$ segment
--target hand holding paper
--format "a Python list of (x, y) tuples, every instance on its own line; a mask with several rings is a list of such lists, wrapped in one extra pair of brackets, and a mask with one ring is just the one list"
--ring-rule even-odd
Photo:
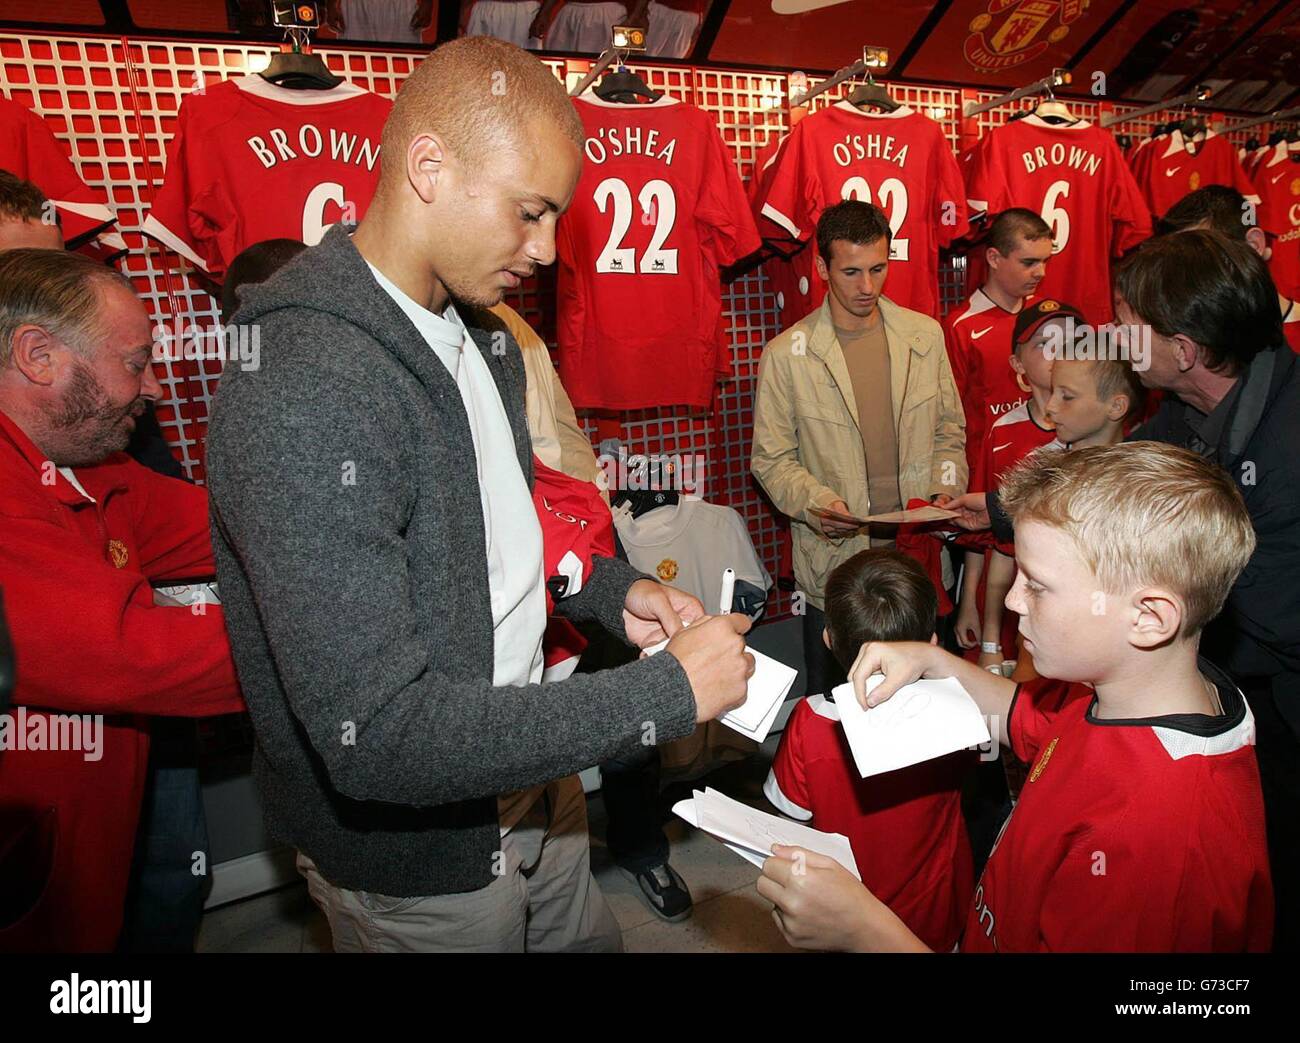
[[(672, 650), (687, 671), (696, 695), (700, 722), (716, 718), (725, 725), (756, 742), (761, 742), (767, 737), (784, 701), (797, 677), (796, 670), (754, 649), (748, 649), (746, 657), (754, 666), (746, 681), (744, 700), (739, 702), (734, 700), (721, 706), (710, 716), (705, 716), (706, 708), (701, 699), (702, 690), (696, 684), (692, 669), (696, 668), (695, 660), (684, 660), (677, 646)], [(702, 624), (697, 623), (673, 639), (683, 645), (689, 644), (686, 636)], [(643, 650), (645, 655), (656, 654), (669, 646), (668, 641)], [(747, 617), (733, 615), (712, 618), (716, 619), (741, 619), (748, 622)], [(708, 645), (699, 650), (701, 655), (708, 655)], [(704, 674), (700, 673), (701, 684), (708, 684)]]
[[(833, 694), (858, 772), (863, 778), (906, 767), (960, 750), (991, 742), (987, 726), (978, 706), (958, 681), (952, 678), (915, 680), (898, 689), (888, 700), (870, 709), (863, 709), (855, 696), (852, 684), (846, 683), (833, 690)], [(886, 680), (878, 673), (867, 681), (868, 694)]]
[(802, 847), (835, 860), (860, 881), (860, 877), (848, 838), (840, 834), (825, 833), (778, 816), (760, 811), (709, 788), (702, 792), (695, 789), (693, 799), (680, 801), (673, 808), (674, 813), (688, 822), (714, 835), (742, 857), (760, 867), (771, 854), (774, 844)]

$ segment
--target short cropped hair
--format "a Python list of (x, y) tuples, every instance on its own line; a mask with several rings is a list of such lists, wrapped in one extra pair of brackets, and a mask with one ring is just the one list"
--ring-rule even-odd
[(1226, 471), (1188, 450), (1157, 442), (1125, 442), (1116, 445), (1080, 448), (1068, 452), (1031, 454), (1005, 476), (999, 490), (1000, 502), (1015, 524), (1033, 520), (1066, 533), (1105, 592), (1122, 595), (1151, 583), (1177, 594), (1184, 603), (1183, 636), (1196, 636), (1220, 612), (1231, 588), (1255, 549), (1255, 532), (1239, 491)]
[[(0, 170), (0, 219), (37, 222), (48, 220), (52, 210), (44, 193), (34, 184), (6, 170)], [(54, 212), (54, 221), (58, 222), (58, 214)]]
[(1038, 241), (1052, 238), (1051, 228), (1040, 215), (1026, 208), (1014, 207), (1000, 212), (993, 220), (989, 226), (987, 237), (988, 244), (1004, 256), (1009, 256), (1019, 244), (1019, 240)]
[(307, 249), (306, 244), (298, 240), (287, 238), (274, 238), (253, 243), (240, 252), (233, 260), (228, 268), (222, 284), (221, 307), (223, 322), (229, 322), (240, 305), (240, 290), (247, 286), (264, 282), (296, 256)]
[(1185, 196), (1156, 222), (1157, 235), (1176, 233), (1201, 225), (1234, 240), (1244, 241), (1248, 230), (1252, 225), (1253, 209), (1248, 206), (1242, 193), (1232, 187), (1221, 185), (1207, 185)]
[(928, 641), (935, 632), (938, 603), (936, 587), (915, 559), (899, 551), (881, 548), (863, 550), (836, 567), (829, 576), (824, 593), (826, 624), (832, 653), (846, 671), (850, 668), (863, 644), (873, 641)]
[(382, 142), (381, 184), (405, 176), (405, 154), (412, 140), (423, 133), (437, 133), (465, 167), (481, 167), (493, 150), (511, 148), (521, 129), (541, 122), (560, 126), (579, 149), (585, 141), (584, 127), (562, 83), (545, 64), (524, 49), (486, 35), (454, 39), (432, 51), (403, 83), (383, 129)]
[(1093, 359), (1082, 361), (1087, 365), (1098, 399), (1105, 400), (1120, 394), (1128, 396), (1129, 408), (1123, 419), (1128, 420), (1140, 415), (1145, 409), (1147, 394), (1130, 362), (1122, 359)]
[(1115, 291), (1139, 318), (1165, 338), (1181, 333), (1205, 349), (1207, 369), (1233, 377), (1246, 368), (1259, 351), (1284, 345), (1277, 291), (1264, 261), (1245, 243), (1208, 230), (1191, 229), (1149, 240), (1122, 261), (1116, 274)]
[(58, 250), (24, 248), (0, 252), (0, 369), (9, 364), (13, 336), (19, 327), (30, 324), (39, 326), (77, 350), (88, 352), (96, 341), (106, 335), (101, 318), (101, 292), (104, 287), (115, 285), (134, 291), (129, 281), (114, 269), (82, 255)]
[(817, 223), (816, 237), (819, 254), (828, 265), (831, 260), (831, 244), (838, 239), (860, 245), (868, 245), (884, 237), (888, 246), (892, 240), (892, 232), (885, 214), (878, 206), (858, 200), (844, 200), (825, 209)]

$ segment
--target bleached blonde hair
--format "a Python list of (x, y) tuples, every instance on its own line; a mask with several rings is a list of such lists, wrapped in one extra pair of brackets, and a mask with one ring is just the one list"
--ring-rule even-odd
[(1179, 596), (1184, 603), (1183, 637), (1195, 636), (1221, 611), (1229, 591), (1252, 554), (1256, 543), (1253, 526), (1239, 491), (1225, 471), (1188, 450), (1157, 442), (1129, 442), (1060, 452), (1032, 454), (1003, 478), (999, 493), (1001, 504), (1015, 523), (1034, 521), (1066, 532), (1106, 593), (1123, 594), (1148, 585), (1163, 587)]

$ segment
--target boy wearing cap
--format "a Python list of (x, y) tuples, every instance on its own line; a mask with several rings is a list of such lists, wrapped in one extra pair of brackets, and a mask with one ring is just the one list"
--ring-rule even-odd
[[(1045, 677), (1018, 686), (925, 643), (866, 644), (850, 672), (856, 693), (868, 705), (877, 705), (917, 678), (955, 677), (978, 704), (999, 741), (1032, 767), (1024, 792), (1000, 836), (975, 892), (960, 947), (962, 951), (1266, 951), (1271, 940), (1273, 904), (1252, 713), (1234, 683), (1197, 653), (1202, 629), (1217, 613), (1254, 548), (1254, 531), (1239, 493), (1225, 472), (1188, 451), (1159, 443), (1137, 442), (1033, 456), (1005, 478), (1000, 499), (1015, 522), (1020, 573), (1008, 601), (1021, 616), (1021, 630)], [(837, 863), (812, 852), (777, 846), (758, 883), (788, 941), (803, 947), (922, 952), (926, 948), (899, 918)], [(885, 678), (867, 699), (864, 683), (877, 672)]]
[[(1062, 345), (1072, 322), (1080, 326), (1086, 322), (1077, 308), (1049, 298), (1029, 303), (1018, 315), (1013, 329), (1010, 367), (1029, 396), (1023, 404), (1000, 417), (989, 429), (984, 452), (971, 488), (985, 490), (998, 488), (1003, 475), (1032, 452), (1049, 444), (1061, 448), (1047, 410), (1052, 393), (1053, 346)], [(998, 542), (985, 563), (979, 665), (995, 668), (1014, 657), (1014, 619), (1004, 616), (1005, 597), (1015, 577), (1014, 547)]]

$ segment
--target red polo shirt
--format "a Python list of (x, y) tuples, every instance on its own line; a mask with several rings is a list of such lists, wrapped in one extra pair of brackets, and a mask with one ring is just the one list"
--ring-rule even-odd
[[(148, 758), (148, 715), (198, 717), (243, 710), (220, 608), (209, 605), (201, 616), (185, 608), (155, 608), (151, 581), (185, 580), (214, 574), (205, 490), (153, 473), (121, 453), (74, 472), (84, 494), (53, 466), (10, 418), (0, 411), (0, 581), (17, 668), (8, 740), (0, 751), (0, 810), (9, 824), (43, 820), (54, 829), (52, 864), (40, 899), (18, 921), (0, 927), (0, 950), (96, 951), (113, 949), (120, 929)], [(105, 715), (97, 760), (81, 749), (16, 749), (20, 707), (27, 736), (47, 727), (51, 715)]]

